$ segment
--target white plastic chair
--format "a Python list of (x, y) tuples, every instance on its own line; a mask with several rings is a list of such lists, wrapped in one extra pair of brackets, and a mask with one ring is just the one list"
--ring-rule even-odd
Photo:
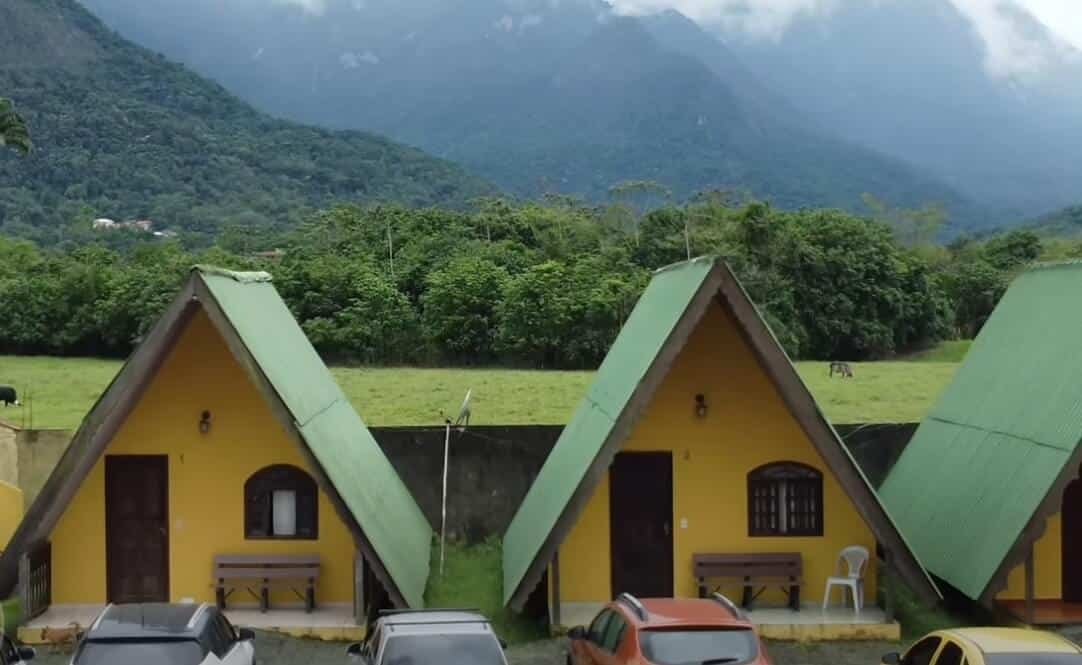
[[(851, 591), (855, 611), (859, 614), (864, 604), (864, 585), (863, 578), (870, 555), (867, 548), (860, 546), (851, 546), (843, 549), (839, 556), (836, 569), (836, 575), (827, 579), (823, 605), (824, 611), (828, 608), (832, 587), (837, 586), (843, 587), (843, 592), (847, 588)], [(846, 569), (843, 576), (843, 564)]]

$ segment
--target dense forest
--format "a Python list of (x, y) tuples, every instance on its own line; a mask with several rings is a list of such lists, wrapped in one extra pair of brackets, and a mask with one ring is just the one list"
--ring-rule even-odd
[(302, 213), (340, 201), (368, 202), (393, 201), (416, 206), (434, 205), (463, 206), (474, 197), (493, 193), (495, 188), (450, 163), (369, 133), (327, 131), (278, 120), (256, 111), (217, 85), (119, 38), (85, 10), (69, 0), (5, 0), (0, 3), (0, 96), (11, 98), (31, 128), (36, 148), (27, 158), (0, 149), (0, 231), (50, 244), (64, 239), (73, 225), (84, 226), (97, 217), (125, 220), (151, 219), (157, 228), (184, 229), (212, 235), (224, 219), (261, 221), (265, 224), (284, 226), (300, 220)]
[(342, 205), (311, 214), (296, 229), (273, 234), (261, 226), (233, 225), (223, 230), (213, 247), (202, 249), (188, 237), (156, 243), (131, 230), (109, 230), (44, 250), (27, 241), (0, 237), (0, 309), (6, 313), (0, 332), (0, 353), (122, 355), (147, 331), (194, 263), (209, 263), (235, 269), (266, 269), (320, 353), (334, 361), (374, 364), (501, 364), (545, 368), (583, 368), (598, 365), (654, 269), (695, 255), (714, 254), (726, 257), (791, 355), (800, 358), (882, 358), (918, 350), (946, 338), (973, 335), (991, 311), (1012, 275), (1032, 260), (1082, 255), (1082, 245), (1065, 241), (1046, 245), (1032, 232), (1016, 231), (980, 242), (962, 239), (945, 248), (931, 244), (936, 222), (934, 211), (891, 210), (871, 202), (879, 221), (834, 210), (781, 211), (759, 202), (736, 202), (714, 193), (683, 206), (667, 206), (643, 214), (632, 202), (594, 208), (563, 199), (520, 205), (492, 198), (471, 211)]

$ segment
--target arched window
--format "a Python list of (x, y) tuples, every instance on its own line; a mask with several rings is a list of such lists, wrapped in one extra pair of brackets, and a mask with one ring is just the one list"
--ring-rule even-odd
[(290, 465), (272, 465), (257, 471), (245, 482), (245, 539), (300, 539), (313, 540), (318, 538), (318, 500), (316, 483), (308, 473), (301, 469)]
[(748, 536), (821, 536), (823, 532), (823, 503), (822, 474), (812, 467), (793, 462), (781, 462), (765, 465), (755, 469), (748, 474)]

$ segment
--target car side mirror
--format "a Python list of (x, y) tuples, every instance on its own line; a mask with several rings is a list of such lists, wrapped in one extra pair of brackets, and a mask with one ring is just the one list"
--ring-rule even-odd
[(254, 641), (256, 637), (255, 633), (252, 629), (246, 628), (239, 628), (238, 631), (239, 641)]
[(36, 656), (36, 651), (33, 647), (23, 646), (18, 649), (19, 660), (24, 661), (29, 661), (33, 660)]
[(882, 665), (900, 665), (901, 661), (901, 657), (899, 653), (895, 652), (891, 652), (883, 656), (881, 660)]
[(568, 631), (568, 637), (572, 640), (585, 640), (587, 637), (587, 632), (584, 626), (575, 626)]
[(353, 657), (360, 658), (364, 656), (365, 652), (363, 644), (359, 643), (351, 643), (347, 648), (347, 655)]

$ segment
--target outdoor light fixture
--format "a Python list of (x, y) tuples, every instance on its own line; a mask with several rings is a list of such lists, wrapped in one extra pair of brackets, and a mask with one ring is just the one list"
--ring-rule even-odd
[(696, 415), (700, 418), (705, 418), (708, 411), (708, 407), (706, 403), (705, 395), (701, 394), (696, 394), (695, 399), (696, 405), (695, 409)]
[(208, 411), (203, 411), (199, 423), (199, 430), (202, 434), (206, 434), (209, 432), (211, 425), (211, 413)]

